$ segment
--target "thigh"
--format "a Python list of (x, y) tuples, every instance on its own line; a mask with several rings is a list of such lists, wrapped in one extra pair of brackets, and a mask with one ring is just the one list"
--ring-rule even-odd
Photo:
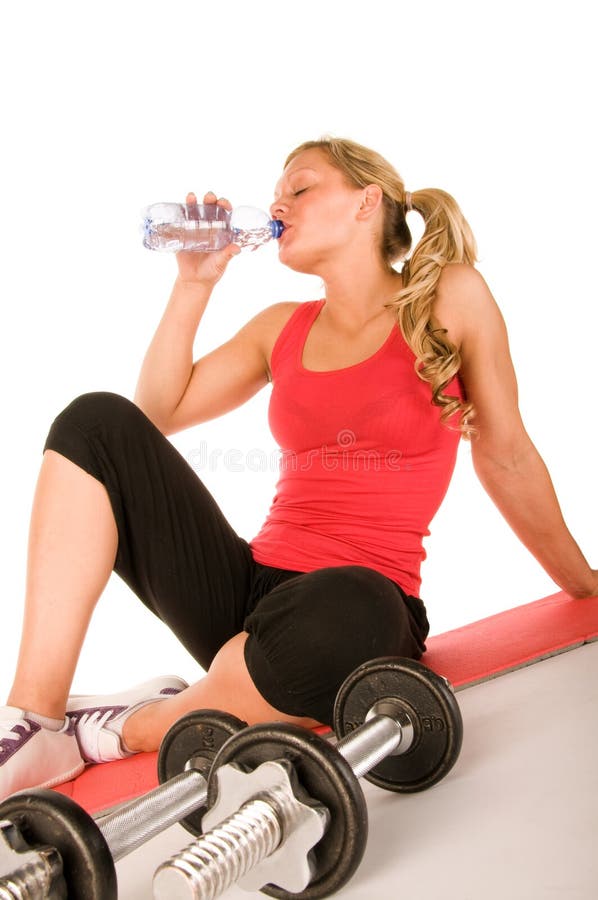
[(313, 718), (331, 724), (335, 697), (344, 679), (362, 663), (381, 656), (401, 656), (419, 658), (424, 650), (428, 627), (425, 609), (420, 600), (406, 596), (399, 586), (378, 572), (362, 566), (344, 566), (321, 569), (290, 578), (263, 597), (245, 623), (249, 636), (245, 650), (246, 663), (258, 690), (273, 706), (288, 714)]
[(45, 446), (66, 456), (106, 485), (118, 529), (119, 541), (115, 570), (149, 608), (170, 627), (194, 658), (206, 669), (222, 645), (241, 629), (246, 615), (254, 564), (248, 544), (234, 532), (211, 495), (178, 451), (134, 404), (122, 397), (108, 393), (93, 393), (80, 396), (56, 418)]

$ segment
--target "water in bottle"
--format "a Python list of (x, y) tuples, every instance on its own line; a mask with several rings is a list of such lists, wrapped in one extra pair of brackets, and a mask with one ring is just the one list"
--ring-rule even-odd
[(145, 210), (143, 223), (144, 245), (147, 249), (174, 252), (186, 251), (205, 252), (219, 250), (233, 242), (243, 249), (253, 250), (271, 240), (280, 237), (284, 228), (280, 220), (271, 220), (266, 212), (249, 206), (236, 207), (232, 212), (216, 204), (205, 204), (156, 203)]

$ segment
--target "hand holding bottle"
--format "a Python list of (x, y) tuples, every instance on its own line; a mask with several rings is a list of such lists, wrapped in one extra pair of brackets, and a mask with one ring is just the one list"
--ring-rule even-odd
[[(202, 284), (210, 288), (216, 284), (224, 273), (231, 258), (241, 252), (239, 247), (233, 243), (228, 243), (222, 249), (207, 253), (200, 253), (192, 251), (181, 251), (176, 254), (180, 282)], [(203, 205), (214, 205), (231, 212), (231, 203), (224, 198), (218, 199), (212, 191), (204, 194)], [(195, 194), (191, 192), (186, 196), (186, 203), (192, 217), (194, 208), (197, 208), (197, 199)]]
[(146, 413), (166, 433), (171, 426), (186, 393), (197, 380), (193, 356), (194, 340), (213, 288), (224, 273), (231, 259), (243, 249), (253, 250), (281, 236), (285, 224), (279, 220), (271, 220), (267, 212), (251, 207), (238, 207), (233, 211), (228, 201), (208, 191), (200, 206), (194, 193), (188, 193), (185, 203), (160, 203), (149, 206), (143, 216), (143, 245), (150, 250), (175, 253), (179, 272), (168, 303), (146, 355), (137, 388), (136, 401)]
[(144, 236), (143, 243), (146, 248), (154, 251), (208, 253), (217, 252), (232, 242), (243, 249), (254, 250), (272, 240), (280, 237), (284, 229), (284, 223), (279, 220), (272, 220), (266, 212), (251, 206), (241, 206), (232, 210), (227, 200), (216, 200), (216, 195), (210, 192), (204, 196), (204, 204), (198, 205), (194, 194), (189, 194), (186, 203), (156, 203), (145, 209), (142, 228)]

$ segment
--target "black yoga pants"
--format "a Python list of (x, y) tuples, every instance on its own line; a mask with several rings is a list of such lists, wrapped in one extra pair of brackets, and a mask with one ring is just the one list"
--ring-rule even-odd
[(247, 668), (260, 694), (278, 711), (331, 724), (335, 696), (344, 679), (361, 663), (377, 657), (395, 655), (420, 658), (429, 628), (424, 605), (419, 599), (406, 595), (397, 584), (375, 570), (360, 566), (333, 566), (306, 573), (278, 569), (255, 563), (248, 543), (236, 534), (195, 472), (167, 439), (131, 401), (112, 393), (89, 393), (77, 398), (54, 420), (44, 447), (62, 454), (101, 482), (108, 492), (117, 526), (119, 539), (115, 570), (148, 608), (166, 624), (206, 671), (220, 648), (237, 633), (248, 631), (245, 653)]

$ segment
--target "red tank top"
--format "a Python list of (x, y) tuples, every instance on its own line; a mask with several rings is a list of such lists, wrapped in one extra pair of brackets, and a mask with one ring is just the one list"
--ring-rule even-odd
[[(255, 561), (265, 565), (305, 572), (324, 567), (350, 564), (371, 567), (398, 583), (406, 593), (419, 597), (421, 562), (426, 558), (422, 539), (429, 534), (429, 525), (447, 490), (455, 463), (460, 434), (440, 423), (440, 409), (431, 403), (431, 388), (414, 373), (415, 357), (396, 325), (380, 349), (363, 362), (341, 369), (321, 372), (303, 368), (302, 351), (309, 331), (326, 301), (303, 302), (290, 317), (274, 345), (271, 364), (273, 386), (269, 408), (269, 425), (281, 449), (280, 470), (276, 493), (264, 525), (250, 544)], [(448, 394), (463, 397), (458, 378), (445, 389)]]

